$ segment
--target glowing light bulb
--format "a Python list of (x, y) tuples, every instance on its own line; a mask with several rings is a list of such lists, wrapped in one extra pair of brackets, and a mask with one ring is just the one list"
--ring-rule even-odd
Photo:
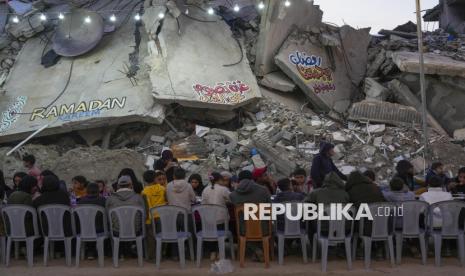
[(233, 8), (233, 9), (235, 12), (239, 12), (240, 11), (240, 7), (236, 4)]
[(185, 14), (188, 15), (189, 14), (189, 10), (187, 9), (186, 8)]
[(110, 20), (111, 22), (115, 22), (116, 21), (116, 17), (114, 14), (110, 16)]
[(92, 21), (88, 15), (85, 19), (84, 17), (84, 22), (88, 24), (91, 22), (92, 22)]
[(159, 18), (162, 19), (166, 16), (165, 15), (163, 12), (160, 12), (158, 15)]
[(141, 19), (141, 16), (137, 13), (134, 18), (137, 22), (138, 21)]
[(65, 18), (63, 14), (64, 13), (60, 13), (58, 16), (59, 19), (62, 20)]
[(19, 23), (19, 18), (16, 16), (15, 15), (12, 19), (12, 22), (15, 23)]
[(261, 10), (265, 8), (265, 4), (262, 2), (261, 1), (258, 5), (258, 8)]
[(46, 21), (47, 20), (47, 16), (45, 14), (41, 14), (40, 16), (40, 20), (42, 21)]
[(208, 14), (213, 15), (214, 13), (214, 12), (213, 8), (210, 7), (207, 11)]
[(288, 0), (286, 0), (284, 4), (287, 8), (288, 7), (291, 5), (291, 2)]

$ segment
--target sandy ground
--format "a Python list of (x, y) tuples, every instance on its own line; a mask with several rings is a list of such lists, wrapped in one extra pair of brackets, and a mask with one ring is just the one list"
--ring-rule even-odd
[[(434, 260), (430, 257), (426, 266), (421, 265), (420, 259), (407, 258), (403, 259), (403, 263), (399, 266), (391, 267), (388, 261), (373, 261), (372, 266), (370, 270), (365, 270), (361, 260), (355, 261), (352, 270), (348, 271), (344, 260), (340, 259), (330, 259), (328, 265), (328, 271), (326, 274), (321, 272), (320, 262), (304, 264), (297, 256), (290, 256), (285, 258), (284, 265), (279, 266), (274, 259), (269, 269), (265, 269), (263, 263), (255, 263), (249, 260), (246, 261), (245, 268), (239, 268), (238, 262), (233, 262), (235, 268), (235, 272), (229, 275), (252, 275), (256, 276), (263, 275), (365, 275), (393, 275), (400, 276), (404, 275), (408, 276), (415, 275), (430, 276), (443, 275), (452, 276), (465, 274), (465, 268), (460, 266), (459, 261), (455, 258), (444, 258), (441, 268), (433, 265)], [(42, 263), (42, 259), (36, 258), (34, 267), (29, 269), (26, 265), (26, 261), (22, 259), (12, 262), (9, 268), (0, 267), (0, 276), (51, 276), (57, 275), (76, 276), (80, 275), (91, 276), (104, 276), (108, 275), (115, 276), (172, 275), (204, 275), (209, 274), (210, 262), (208, 259), (204, 259), (201, 268), (196, 268), (193, 262), (188, 261), (185, 269), (181, 269), (178, 263), (168, 260), (163, 260), (159, 270), (156, 269), (154, 264), (150, 262), (144, 262), (144, 267), (138, 267), (136, 260), (131, 259), (120, 262), (120, 268), (113, 268), (111, 262), (111, 258), (105, 258), (105, 268), (97, 268), (97, 261), (83, 261), (80, 268), (72, 267), (69, 268), (64, 265), (64, 259), (57, 259), (50, 262), (48, 267), (44, 267)]]

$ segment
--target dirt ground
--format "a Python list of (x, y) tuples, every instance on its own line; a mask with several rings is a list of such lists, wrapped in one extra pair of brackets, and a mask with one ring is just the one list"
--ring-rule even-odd
[[(460, 275), (464, 275), (465, 268), (460, 266), (459, 261), (455, 258), (444, 258), (441, 268), (434, 266), (433, 259), (429, 257), (427, 265), (423, 266), (419, 259), (405, 258), (400, 266), (391, 267), (388, 261), (372, 261), (372, 266), (370, 270), (365, 270), (361, 260), (356, 260), (353, 265), (353, 269), (348, 271), (344, 260), (338, 259), (329, 260), (327, 273), (321, 273), (320, 262), (304, 264), (298, 257), (290, 256), (285, 258), (284, 265), (279, 266), (274, 259), (269, 269), (265, 269), (263, 263), (255, 263), (249, 260), (246, 260), (245, 268), (239, 268), (238, 262), (232, 262), (235, 268), (235, 272), (229, 275), (252, 275), (256, 276), (263, 275), (353, 275), (364, 275), (368, 276), (383, 275), (409, 276), (414, 275), (430, 276), (443, 275), (451, 276)], [(44, 267), (42, 263), (42, 259), (36, 258), (34, 268), (27, 268), (25, 260), (12, 261), (10, 268), (0, 267), (0, 276), (48, 276), (59, 275), (76, 276), (80, 275), (91, 276), (104, 276), (108, 275), (115, 276), (176, 275), (203, 275), (210, 274), (210, 260), (204, 259), (201, 268), (196, 268), (193, 262), (188, 261), (185, 269), (181, 269), (178, 263), (168, 260), (162, 260), (160, 270), (156, 269), (154, 264), (150, 262), (144, 262), (144, 267), (138, 267), (135, 259), (121, 261), (119, 268), (113, 268), (111, 262), (111, 258), (105, 258), (105, 268), (98, 268), (96, 261), (83, 261), (80, 268), (72, 267), (69, 268), (64, 265), (64, 259), (59, 259), (49, 262), (48, 267)]]

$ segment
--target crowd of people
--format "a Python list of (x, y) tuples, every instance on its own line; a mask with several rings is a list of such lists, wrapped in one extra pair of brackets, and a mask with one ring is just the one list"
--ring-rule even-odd
[[(302, 168), (297, 167), (289, 177), (275, 180), (265, 167), (242, 171), (236, 175), (228, 171), (213, 172), (203, 177), (197, 173), (187, 177), (185, 170), (181, 168), (170, 150), (166, 150), (162, 153), (161, 158), (154, 163), (153, 169), (143, 172), (142, 182), (131, 168), (122, 169), (115, 183), (106, 183), (102, 180), (89, 181), (85, 176), (80, 175), (73, 177), (70, 187), (50, 170), (39, 170), (33, 155), (23, 156), (25, 171), (14, 173), (12, 186), (7, 186), (0, 170), (0, 199), (6, 204), (22, 204), (37, 207), (49, 204), (62, 204), (70, 206), (85, 204), (95, 204), (109, 209), (120, 206), (139, 206), (145, 208), (148, 214), (151, 208), (168, 204), (182, 207), (190, 211), (194, 204), (212, 204), (224, 206), (231, 210), (234, 206), (246, 203), (266, 203), (275, 202), (279, 203), (292, 201), (329, 204), (330, 203), (353, 203), (356, 207), (363, 203), (386, 202), (399, 202), (418, 199), (431, 204), (452, 199), (454, 194), (465, 194), (465, 168), (461, 168), (454, 179), (445, 175), (443, 163), (437, 162), (433, 163), (422, 181), (415, 177), (414, 167), (408, 160), (402, 160), (397, 163), (395, 176), (390, 180), (388, 189), (378, 186), (375, 171), (354, 171), (347, 176), (341, 173), (333, 162), (334, 144), (322, 143), (320, 152), (313, 160), (310, 175)], [(158, 218), (156, 214), (153, 220), (148, 216), (145, 222), (147, 229), (147, 239), (149, 258), (154, 258), (155, 242), (152, 231), (152, 222), (159, 229)], [(211, 249), (211, 258), (216, 259), (216, 250), (211, 247), (206, 247)], [(4, 227), (0, 224), (0, 231), (4, 231)], [(441, 223), (439, 218), (433, 223)], [(28, 231), (32, 231), (29, 224)], [(208, 178), (208, 183), (203, 182)]]

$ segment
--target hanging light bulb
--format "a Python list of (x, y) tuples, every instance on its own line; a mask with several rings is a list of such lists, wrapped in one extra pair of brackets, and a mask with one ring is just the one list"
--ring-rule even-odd
[(213, 8), (210, 7), (207, 11), (208, 14), (213, 15), (214, 13), (214, 12)]
[(286, 0), (284, 4), (286, 6), (284, 7), (289, 7), (291, 4), (292, 3), (288, 0)]
[(141, 16), (137, 13), (134, 18), (137, 22), (138, 21), (141, 19)]
[(163, 12), (160, 12), (158, 15), (159, 18), (162, 19), (166, 16), (165, 15)]
[(110, 19), (111, 22), (115, 22), (116, 21), (116, 17), (113, 13), (113, 15), (111, 15), (109, 19)]
[(62, 20), (65, 18), (63, 14), (64, 13), (59, 13), (58, 17), (61, 21)]
[(185, 12), (186, 15), (190, 14), (189, 13), (189, 9), (186, 9)]
[(42, 21), (46, 21), (47, 20), (47, 16), (46, 15), (42, 13), (40, 16), (40, 20)]
[(258, 5), (258, 8), (261, 10), (265, 8), (265, 4), (262, 2), (261, 1)]
[(84, 22), (88, 24), (91, 23), (91, 19), (88, 15), (86, 18), (85, 16)]
[(236, 4), (233, 8), (233, 9), (235, 12), (239, 12), (240, 11), (240, 7)]
[(19, 18), (16, 16), (15, 15), (12, 19), (12, 22), (15, 23), (19, 23)]

